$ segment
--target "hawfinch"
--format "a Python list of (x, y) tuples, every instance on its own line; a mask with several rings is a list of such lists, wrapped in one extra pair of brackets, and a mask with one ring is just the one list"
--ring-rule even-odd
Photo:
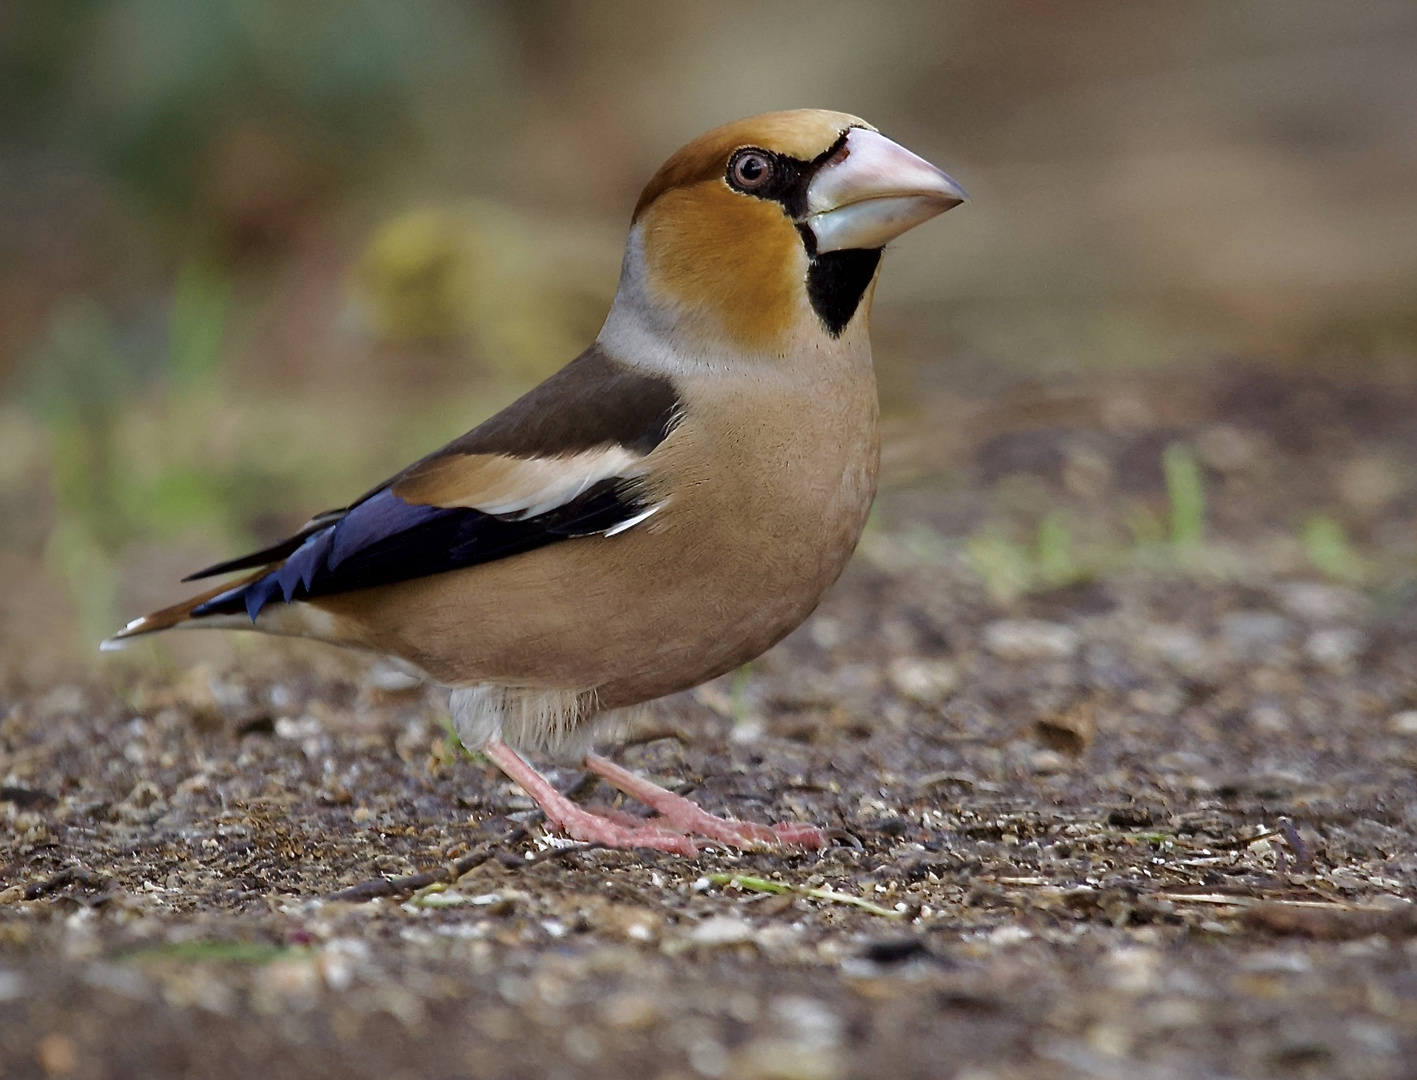
[[(868, 336), (868, 313), (884, 244), (966, 199), (954, 180), (853, 116), (813, 109), (765, 114), (714, 129), (678, 151), (654, 174), (635, 205), (617, 293), (599, 336), (584, 353), (507, 408), (343, 508), (319, 514), (281, 544), (203, 570), (186, 580), (248, 570), (248, 575), (133, 622), (104, 645), (176, 626), (241, 628), (317, 639), (400, 658), (449, 688), (454, 727), (466, 748), (482, 752), (539, 804), (551, 824), (578, 841), (696, 854), (695, 836), (739, 846), (824, 844), (824, 832), (805, 824), (758, 825), (721, 818), (590, 751), (625, 708), (696, 686), (754, 659), (804, 621), (847, 564), (868, 517), (878, 471), (878, 406)], [(579, 763), (659, 813), (647, 820), (599, 815), (565, 798), (520, 755), (528, 750)]]

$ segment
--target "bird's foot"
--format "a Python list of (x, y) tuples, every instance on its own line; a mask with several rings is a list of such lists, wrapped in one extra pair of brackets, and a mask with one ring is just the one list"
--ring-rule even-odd
[(492, 741), (482, 748), (487, 757), (534, 799), (546, 815), (548, 822), (574, 840), (615, 848), (648, 848), (693, 857), (697, 856), (698, 848), (688, 836), (652, 823), (629, 823), (626, 815), (606, 816), (579, 806), (557, 790), (527, 762), (502, 741)]
[(681, 855), (692, 858), (699, 854), (698, 847), (690, 837), (682, 833), (647, 822), (642, 824), (627, 824), (571, 803), (567, 799), (568, 806), (555, 808), (543, 805), (549, 822), (573, 840), (611, 848), (647, 848)]
[(828, 845), (827, 835), (816, 827), (799, 823), (781, 823), (771, 827), (719, 817), (709, 813), (690, 800), (655, 784), (604, 758), (593, 754), (586, 757), (586, 766), (617, 789), (657, 811), (665, 823), (680, 832), (716, 840), (745, 850), (781, 845), (821, 848)]

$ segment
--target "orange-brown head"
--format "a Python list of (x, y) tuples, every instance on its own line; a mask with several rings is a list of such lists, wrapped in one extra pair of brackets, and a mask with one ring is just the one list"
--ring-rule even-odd
[(796, 110), (759, 115), (714, 129), (684, 146), (655, 173), (636, 205), (621, 298), (628, 288), (670, 317), (679, 334), (709, 335), (729, 348), (771, 354), (804, 320), (837, 337), (855, 317), (877, 269), (881, 248), (895, 236), (965, 200), (964, 192), (947, 175), (884, 137), (857, 116), (819, 110)]

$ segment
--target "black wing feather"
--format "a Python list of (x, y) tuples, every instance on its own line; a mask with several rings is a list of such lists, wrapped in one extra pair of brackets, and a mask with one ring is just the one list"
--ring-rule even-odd
[(340, 519), (349, 511), (347, 507), (319, 513), (296, 534), (271, 546), (249, 554), (213, 565), (183, 577), (182, 582), (190, 582), (241, 570), (252, 569), (278, 562), (285, 559), (299, 549), (308, 537)]
[(575, 499), (546, 513), (523, 519), (499, 517), (468, 508), (439, 508), (408, 503), (386, 490), (360, 504), (335, 523), (307, 536), (281, 565), (259, 579), (216, 596), (192, 611), (194, 617), (245, 612), (254, 621), (266, 603), (302, 600), (388, 584), (494, 561), (571, 538), (603, 533), (642, 514), (646, 505), (637, 498), (632, 481), (612, 479), (600, 482)]

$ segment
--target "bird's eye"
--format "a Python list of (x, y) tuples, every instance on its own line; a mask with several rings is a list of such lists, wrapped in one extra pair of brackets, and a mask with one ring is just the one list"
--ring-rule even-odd
[(740, 191), (750, 192), (761, 189), (771, 180), (774, 170), (772, 161), (764, 152), (753, 150), (745, 150), (737, 153), (732, 159), (729, 166), (729, 182)]

